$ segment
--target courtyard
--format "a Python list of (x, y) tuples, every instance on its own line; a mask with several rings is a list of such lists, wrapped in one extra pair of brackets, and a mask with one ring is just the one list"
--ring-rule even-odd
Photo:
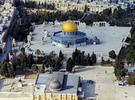
[[(84, 88), (83, 89), (84, 93), (85, 91), (85, 98), (89, 99), (93, 99), (96, 98), (98, 100), (134, 100), (135, 96), (134, 94), (135, 92), (135, 86), (119, 86), (118, 84), (118, 80), (117, 82), (114, 74), (113, 71), (114, 70), (113, 67), (106, 67), (104, 68), (100, 66), (89, 66), (87, 67), (83, 67), (77, 68), (75, 73), (73, 74), (79, 75), (81, 76), (83, 80), (82, 83), (84, 84), (82, 84)], [(94, 82), (93, 84), (89, 84), (88, 81), (89, 80), (90, 80)]]
[[(90, 39), (94, 37), (96, 37), (100, 40), (100, 44), (94, 45), (95, 44), (90, 44), (83, 46), (77, 47), (79, 49), (82, 51), (86, 51), (84, 52), (89, 53), (95, 52), (97, 55), (104, 56), (108, 56), (108, 52), (112, 50), (113, 50), (118, 54), (123, 44), (124, 39), (129, 35), (129, 30), (130, 32), (131, 27), (117, 27), (113, 26), (107, 27), (93, 27), (81, 25), (79, 25), (78, 28), (79, 31), (86, 33), (87, 37)], [(60, 50), (64, 52), (65, 54), (72, 53), (76, 47), (74, 47), (67, 48), (61, 47), (53, 46), (51, 42), (51, 37), (55, 31), (56, 32), (61, 31), (61, 25), (44, 25), (43, 24), (35, 26), (35, 29), (33, 33), (34, 35), (32, 37), (32, 41), (41, 41), (44, 43), (39, 43), (30, 45), (29, 48), (32, 50), (36, 50), (38, 49), (46, 53), (50, 53), (52, 51), (56, 52), (54, 53), (59, 53)], [(45, 37), (43, 40), (43, 30), (46, 30), (48, 33), (50, 37)]]

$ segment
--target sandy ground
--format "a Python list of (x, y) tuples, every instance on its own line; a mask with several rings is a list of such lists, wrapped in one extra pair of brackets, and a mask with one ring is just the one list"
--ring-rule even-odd
[[(117, 81), (115, 81), (116, 79), (113, 73), (113, 68), (102, 68), (101, 66), (98, 66), (94, 67), (84, 67), (86, 68), (82, 67), (77, 69), (76, 70), (75, 74), (78, 75), (80, 75), (83, 79), (83, 86), (84, 86), (83, 90), (86, 92), (85, 95), (86, 98), (93, 97), (94, 97), (98, 100), (135, 100), (135, 94), (134, 96), (135, 90), (135, 86), (118, 86)], [(88, 85), (87, 80), (91, 80), (94, 81), (94, 84), (89, 84)]]
[(37, 75), (38, 74), (31, 74), (29, 75), (28, 75), (24, 78), (27, 79), (36, 79)]

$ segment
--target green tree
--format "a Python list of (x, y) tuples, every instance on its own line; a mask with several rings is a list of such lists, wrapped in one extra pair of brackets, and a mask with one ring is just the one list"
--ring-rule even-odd
[(66, 70), (67, 72), (71, 72), (74, 66), (74, 65), (73, 61), (70, 57), (67, 62)]
[(5, 69), (6, 71), (4, 64), (0, 64), (0, 75), (5, 76)]
[(115, 9), (113, 15), (114, 18), (119, 19), (125, 16), (125, 10), (120, 7), (119, 7)]
[(23, 48), (25, 47), (21, 48), (21, 51), (24, 55), (25, 53), (25, 48)]
[(101, 59), (102, 61), (103, 63), (104, 61), (103, 55)]
[(130, 45), (133, 47), (135, 44), (135, 34), (133, 34), (130, 40)]
[(32, 65), (34, 62), (33, 55), (29, 55), (28, 58), (28, 66), (30, 70), (32, 66)]
[(115, 59), (116, 57), (115, 51), (113, 50), (109, 52), (109, 56), (110, 58)]
[(4, 61), (9, 62), (9, 54), (8, 56), (7, 54), (6, 59), (6, 60)]
[(38, 71), (38, 67), (36, 65), (32, 65), (31, 69), (36, 72)]
[(88, 10), (88, 8), (85, 4), (84, 12), (86, 13)]
[(134, 49), (135, 45), (135, 35), (134, 33), (131, 37), (129, 44), (125, 49), (124, 52), (125, 57), (128, 63), (134, 64), (135, 62), (135, 47)]
[(120, 80), (122, 80), (120, 79), (126, 75), (124, 74), (128, 71), (125, 69), (124, 68), (124, 63), (120, 60), (117, 59), (115, 62), (114, 67), (114, 71), (115, 75), (119, 81)]
[(102, 14), (105, 15), (109, 16), (109, 14), (110, 16), (112, 12), (110, 8), (108, 9), (103, 10)]
[(95, 53), (93, 52), (91, 56), (92, 65), (93, 63), (94, 65), (97, 61), (97, 58)]
[(61, 50), (60, 49), (59, 55), (59, 59), (62, 60), (64, 59), (64, 56)]
[(135, 77), (128, 77), (127, 82), (126, 83), (130, 85), (135, 85)]
[(81, 63), (80, 63), (83, 58), (80, 57), (83, 57), (83, 53), (79, 52), (81, 51), (76, 48), (75, 50), (76, 51), (72, 53), (72, 59), (75, 65), (81, 65)]
[(125, 76), (125, 73), (127, 70), (123, 68), (122, 70), (122, 68), (120, 69), (115, 68), (114, 70), (115, 76), (116, 76), (118, 80), (122, 80), (120, 79)]
[(87, 59), (87, 63), (88, 65), (92, 65), (92, 61), (90, 55), (88, 53)]
[(9, 77), (14, 77), (14, 73), (13, 68), (11, 65), (9, 65), (8, 70)]
[(38, 68), (39, 73), (45, 73), (45, 72), (44, 68), (40, 68), (39, 70)]
[(52, 56), (45, 56), (43, 61), (45, 66), (48, 68), (49, 67), (53, 67), (54, 68), (56, 60), (55, 62), (55, 60), (50, 57)]
[(14, 72), (12, 67), (10, 63), (5, 61), (6, 62), (1, 63), (0, 66), (0, 75), (7, 77), (13, 77), (14, 76)]
[(26, 69), (24, 68), (28, 67), (28, 58), (26, 54), (25, 54), (21, 56), (20, 59), (20, 66), (23, 68), (21, 69)]
[(59, 60), (57, 61), (56, 62), (54, 67), (54, 71), (59, 71), (61, 67), (62, 64), (61, 64)]

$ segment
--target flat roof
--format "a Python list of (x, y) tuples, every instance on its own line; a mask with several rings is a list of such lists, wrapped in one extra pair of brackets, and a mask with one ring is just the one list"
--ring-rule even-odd
[[(79, 76), (77, 75), (69, 75), (65, 74), (62, 72), (55, 72), (51, 74), (39, 74), (38, 78), (37, 76), (37, 80), (36, 84), (39, 89), (38, 88), (35, 92), (35, 94), (44, 93), (53, 93), (68, 94), (77, 94), (78, 84), (79, 80)], [(62, 84), (62, 88), (61, 90), (56, 92), (54, 91), (50, 91), (50, 87), (49, 89), (50, 83), (51, 81), (55, 79), (60, 81), (59, 82)]]
[(0, 92), (10, 92), (8, 93), (13, 92), (30, 92), (31, 89), (27, 87), (29, 87), (29, 84), (34, 84), (35, 83), (35, 79), (30, 80), (32, 79), (24, 79), (22, 80), (22, 84), (23, 86), (21, 90), (19, 90), (18, 85), (18, 80), (20, 79), (0, 79)]
[(34, 87), (31, 85), (29, 84), (34, 84), (35, 82), (35, 80), (31, 79), (33, 80), (27, 79), (23, 79), (22, 82), (22, 86), (20, 89), (18, 86), (18, 80), (20, 79), (0, 79), (0, 100), (8, 100), (9, 98), (12, 99), (21, 100), (25, 100), (23, 99), (27, 100), (31, 98), (31, 100), (33, 96), (32, 95), (34, 91)]

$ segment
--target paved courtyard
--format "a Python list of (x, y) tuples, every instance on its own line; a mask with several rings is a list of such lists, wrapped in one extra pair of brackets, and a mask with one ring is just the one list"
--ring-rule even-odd
[[(123, 42), (123, 41), (128, 35), (131, 28), (132, 27), (98, 27), (82, 26), (78, 26), (78, 30), (82, 32), (86, 33), (87, 37), (90, 39), (94, 37), (95, 36), (99, 39), (101, 43), (97, 45), (93, 45), (91, 44), (84, 46), (78, 47), (78, 49), (79, 49), (86, 52), (86, 53), (90, 53), (94, 52), (99, 55), (101, 55), (108, 56), (108, 52), (112, 50), (115, 50), (116, 54), (118, 54), (122, 46)], [(35, 44), (30, 46), (31, 49), (34, 50), (40, 49), (40, 50), (45, 52), (46, 53), (51, 53), (49, 52), (54, 51), (58, 54), (61, 49), (64, 52), (69, 53), (73, 52), (76, 47), (72, 47), (68, 48), (53, 46), (51, 42), (51, 37), (45, 37), (43, 41), (44, 41), (43, 44)], [(52, 36), (54, 32), (62, 31), (61, 30), (61, 26), (59, 25), (55, 26), (51, 25), (45, 25), (47, 26), (42, 25), (37, 25), (34, 31), (33, 40), (34, 41), (42, 41), (43, 36), (43, 30), (47, 30), (48, 31), (50, 36)]]
[[(116, 79), (113, 73), (113, 68), (102, 68), (101, 66), (97, 66), (95, 67), (85, 67), (77, 68), (75, 73), (76, 75), (80, 75), (83, 79), (84, 80), (83, 83), (84, 89), (82, 89), (86, 92), (85, 95), (86, 98), (94, 97), (98, 100), (135, 100), (135, 94), (134, 96), (135, 90), (135, 86), (118, 86)], [(93, 84), (89, 84), (87, 81), (87, 80), (91, 80), (95, 82)]]

